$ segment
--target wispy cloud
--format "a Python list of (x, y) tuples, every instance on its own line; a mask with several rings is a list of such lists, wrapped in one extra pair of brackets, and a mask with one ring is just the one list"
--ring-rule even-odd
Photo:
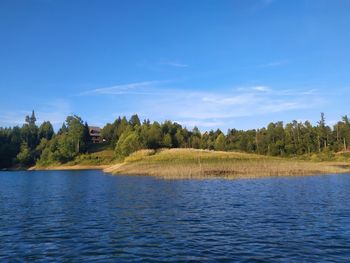
[(205, 120), (197, 120), (189, 119), (185, 119), (180, 121), (174, 121), (177, 123), (184, 126), (189, 127), (201, 127), (212, 128), (214, 129), (219, 127), (223, 125), (224, 123), (223, 121), (209, 120), (211, 119)]
[[(237, 120), (248, 117), (273, 119), (274, 114), (301, 111), (308, 109), (318, 109), (326, 103), (323, 95), (316, 89), (305, 89), (301, 88), (287, 89), (275, 88), (265, 85), (226, 88), (215, 91), (203, 89), (194, 89), (170, 88), (167, 81), (144, 81), (95, 89), (87, 91), (82, 94), (94, 96), (98, 96), (98, 105), (108, 98), (116, 102), (108, 106), (109, 112), (114, 112), (114, 117), (127, 113), (138, 113), (141, 117), (161, 121), (166, 119), (175, 120), (181, 124), (190, 127), (197, 126), (204, 130), (221, 127), (233, 127)], [(63, 123), (67, 115), (73, 114), (69, 101), (63, 100), (55, 100), (35, 108), (39, 123), (49, 119), (54, 125), (56, 129)], [(0, 126), (10, 126), (23, 124), (25, 116), (31, 113), (31, 108), (15, 112), (10, 111), (0, 112)], [(101, 111), (95, 117), (91, 115), (89, 121), (102, 126), (106, 121), (113, 121), (113, 119), (101, 119)], [(170, 86), (175, 86), (173, 81)]]
[(132, 94), (147, 94), (147, 92), (143, 89), (157, 86), (158, 84), (166, 82), (167, 81), (145, 81), (141, 82), (136, 82), (132, 83), (115, 85), (113, 86), (94, 89), (82, 92), (78, 95), (98, 95), (96, 94), (105, 95), (111, 95)]
[(253, 90), (261, 92), (267, 92), (272, 90), (268, 87), (266, 86), (265, 86), (256, 86), (252, 88)]
[(180, 123), (189, 127), (198, 126), (204, 129), (208, 129), (225, 126), (233, 123), (236, 119), (248, 117), (265, 116), (291, 111), (301, 111), (307, 109), (317, 109), (326, 102), (315, 88), (310, 89), (300, 88), (292, 88), (288, 89), (274, 88), (267, 85), (260, 85), (233, 87), (214, 91), (203, 88), (191, 89), (175, 88), (177, 81), (153, 80), (114, 85), (114, 86), (98, 88), (86, 91), (79, 95), (84, 95), (99, 96), (102, 101), (104, 96), (109, 99), (113, 98), (117, 103), (118, 107), (112, 110), (121, 110), (120, 114), (127, 112), (138, 113), (141, 118), (149, 118), (155, 120), (166, 120), (164, 119), (176, 120)]
[(190, 126), (200, 126), (205, 129), (208, 128), (219, 127), (238, 118), (254, 116), (267, 116), (272, 114), (290, 111), (295, 111), (313, 108), (317, 108), (324, 103), (323, 97), (318, 96), (316, 90), (309, 90), (299, 89), (289, 90), (275, 89), (262, 85), (261, 86), (243, 87), (215, 92), (209, 91), (203, 91), (176, 89), (169, 89), (165, 87), (160, 87), (154, 90), (156, 95), (137, 97), (137, 103), (131, 106), (133, 112), (138, 112), (143, 117), (159, 120), (166, 119), (176, 120), (180, 123)]

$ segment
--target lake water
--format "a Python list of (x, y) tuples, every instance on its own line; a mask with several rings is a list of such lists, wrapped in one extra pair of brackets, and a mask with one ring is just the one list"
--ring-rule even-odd
[(161, 180), (149, 177), (111, 176), (98, 171), (34, 171), (32, 172), (0, 172), (0, 262), (46, 261), (75, 262), (116, 262), (133, 261), (152, 262), (169, 261), (204, 262), (208, 261), (233, 262), (350, 262), (350, 175), (339, 175), (261, 179), (251, 180)]

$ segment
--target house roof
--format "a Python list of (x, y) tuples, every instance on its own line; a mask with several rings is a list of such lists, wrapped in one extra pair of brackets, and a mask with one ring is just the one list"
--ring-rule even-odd
[(101, 131), (101, 128), (96, 126), (89, 126), (89, 130)]

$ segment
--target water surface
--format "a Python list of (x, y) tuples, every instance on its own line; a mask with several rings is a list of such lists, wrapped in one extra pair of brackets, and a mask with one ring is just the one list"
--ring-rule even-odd
[(149, 261), (153, 262), (170, 261), (177, 262), (181, 261), (204, 262), (208, 261), (233, 262), (347, 262), (350, 258), (350, 175), (339, 175), (241, 180), (161, 180), (149, 177), (110, 176), (99, 171), (32, 171), (30, 172), (0, 172), (0, 262), (46, 261), (75, 262), (83, 262), (90, 261), (99, 262)]

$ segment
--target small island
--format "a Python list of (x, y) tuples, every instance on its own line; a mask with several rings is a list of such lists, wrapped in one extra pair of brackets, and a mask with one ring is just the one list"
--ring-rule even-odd
[(271, 176), (287, 176), (350, 173), (350, 155), (347, 144), (350, 137), (350, 122), (346, 115), (333, 127), (326, 126), (324, 113), (315, 127), (308, 121), (303, 123), (294, 121), (285, 125), (281, 122), (271, 123), (265, 128), (244, 131), (230, 128), (225, 135), (220, 129), (202, 132), (195, 126), (191, 131), (175, 122), (167, 121), (161, 123), (144, 120), (142, 124), (137, 114), (128, 119), (122, 116), (101, 128), (89, 125), (76, 115), (68, 116), (66, 121), (56, 133), (49, 121), (45, 121), (38, 128), (34, 111), (31, 116), (27, 116), (23, 127), (1, 128), (0, 133), (2, 144), (0, 150), (2, 169), (59, 170), (102, 169), (109, 174), (148, 175), (168, 179), (209, 178), (253, 178)]

